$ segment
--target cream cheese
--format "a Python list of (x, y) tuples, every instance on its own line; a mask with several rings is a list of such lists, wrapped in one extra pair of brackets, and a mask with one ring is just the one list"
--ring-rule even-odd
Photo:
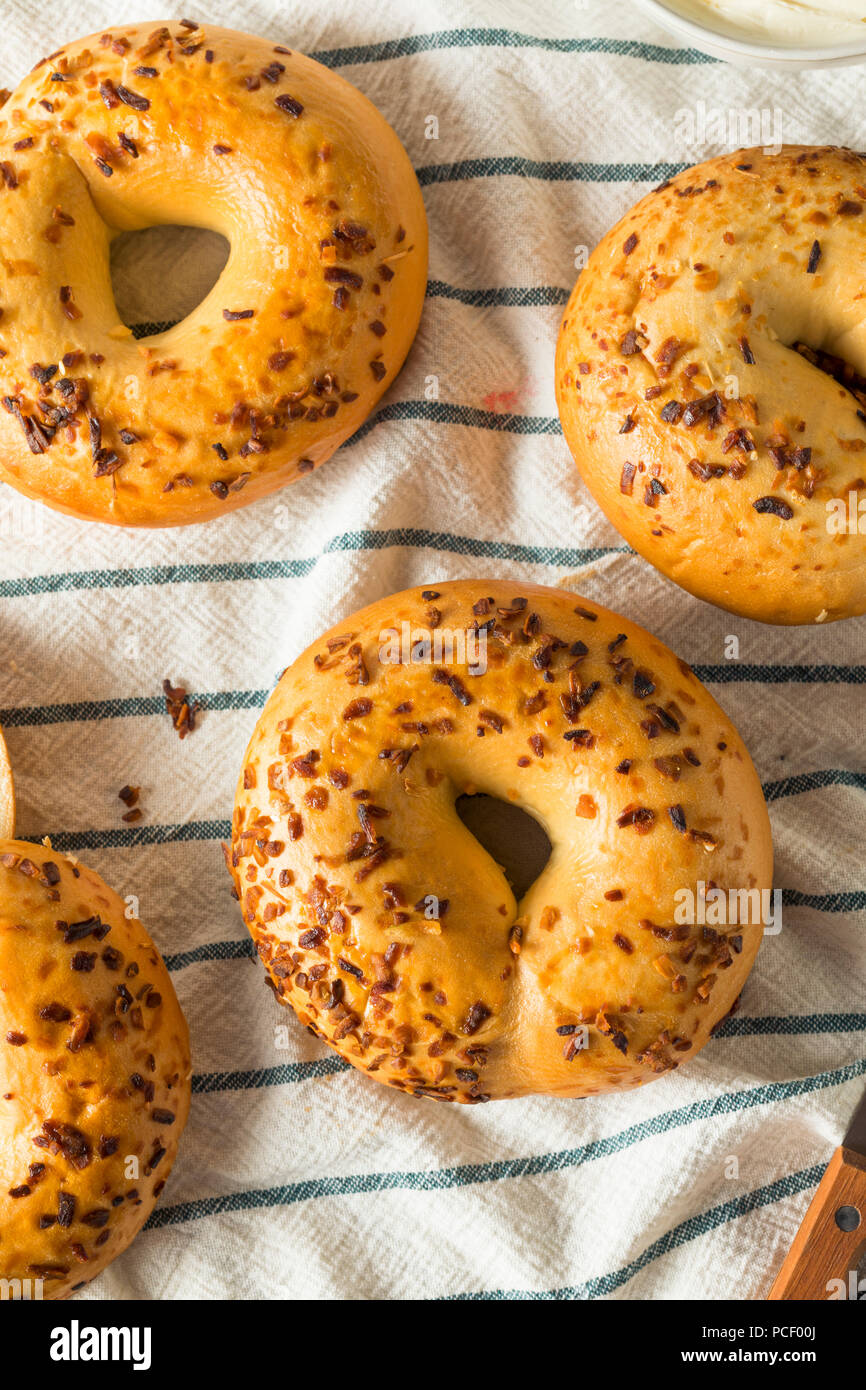
[(866, 49), (866, 0), (786, 0), (664, 0), (670, 10), (725, 35), (785, 47), (805, 47), (824, 48), (862, 40)]

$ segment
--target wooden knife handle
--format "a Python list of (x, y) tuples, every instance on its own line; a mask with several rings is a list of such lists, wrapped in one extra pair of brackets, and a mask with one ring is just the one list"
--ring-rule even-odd
[(848, 1285), (850, 1271), (856, 1271), (866, 1243), (866, 1156), (840, 1146), (834, 1154), (819, 1185), (788, 1254), (768, 1296), (769, 1300), (827, 1300), (830, 1296), (829, 1281), (840, 1278)]

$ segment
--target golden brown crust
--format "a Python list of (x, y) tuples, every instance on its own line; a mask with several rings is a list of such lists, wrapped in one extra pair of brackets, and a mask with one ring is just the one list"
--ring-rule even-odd
[[(95, 873), (39, 845), (0, 839), (0, 1279), (30, 1281), (30, 1297), (62, 1298), (94, 1277), (127, 1246), (147, 1220), (172, 1166), (189, 1110), (190, 1066), (188, 1031), (164, 963), (138, 920), (126, 916), (125, 904)], [(44, 1281), (39, 1295), (34, 1280)]]
[(0, 839), (10, 838), (14, 835), (15, 825), (15, 790), (12, 770), (7, 747), (1, 729), (0, 732)]
[[(866, 321), (863, 314), (862, 266), (866, 249), (866, 159), (850, 150), (791, 146), (775, 156), (752, 149), (714, 159), (680, 175), (640, 201), (600, 243), (580, 276), (563, 317), (556, 358), (556, 390), (564, 431), (585, 482), (610, 520), (639, 553), (693, 594), (744, 616), (775, 623), (808, 623), (837, 619), (866, 612)], [(864, 512), (859, 529), (838, 529), (851, 498)]]
[[(731, 723), (683, 662), (635, 624), (561, 590), (475, 579), (395, 594), (347, 618), (300, 656), (274, 690), (251, 741), (238, 787), (229, 860), (244, 915), (279, 998), (355, 1066), (403, 1091), (466, 1102), (541, 1092), (570, 1096), (639, 1085), (696, 1053), (739, 994), (762, 937), (760, 922), (713, 931), (679, 924), (674, 893), (704, 881), (728, 889), (770, 889), (773, 856), (766, 807), (749, 755)], [(500, 869), (458, 818), (454, 800), (469, 790), (516, 802), (542, 823), (553, 845), (550, 861), (518, 905)], [(418, 640), (490, 624), (485, 672), (473, 675), (469, 658), (397, 663), (388, 633), (405, 622)]]
[[(80, 517), (127, 525), (162, 526), (205, 520), (270, 493), (324, 462), (361, 424), (394, 378), (412, 342), (423, 306), (427, 259), (426, 218), (417, 181), (401, 142), (369, 100), (334, 72), (271, 41), (207, 25), (193, 31), (174, 23), (119, 26), (67, 46), (38, 65), (6, 102), (0, 114), (0, 194), (4, 253), (0, 260), (0, 477), (28, 495)], [(176, 328), (138, 342), (118, 320), (111, 289), (108, 256), (111, 229), (128, 230), (163, 222), (206, 226), (224, 234), (233, 248), (226, 269), (206, 299)]]

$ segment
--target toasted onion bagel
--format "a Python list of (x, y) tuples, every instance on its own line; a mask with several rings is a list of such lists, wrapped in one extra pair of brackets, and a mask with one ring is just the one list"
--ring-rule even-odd
[(862, 286), (866, 244), (866, 157), (838, 148), (790, 147), (775, 155), (747, 149), (689, 169), (644, 198), (602, 239), (581, 274), (562, 319), (556, 359), (556, 387), (563, 429), (584, 481), (612, 523), (636, 550), (689, 592), (741, 615), (767, 622), (797, 624), (838, 619), (866, 612), (866, 300)]
[(0, 730), (0, 839), (10, 838), (14, 835), (15, 823), (15, 793), (13, 776), (8, 752), (2, 730)]
[[(416, 332), (426, 287), (426, 220), (418, 183), (401, 143), (371, 102), (336, 73), (265, 38), (185, 23), (122, 25), (63, 47), (37, 66), (5, 103), (0, 114), (0, 403), (0, 479), (54, 507), (81, 517), (125, 525), (160, 526), (202, 521), (263, 496), (321, 465), (362, 423), (399, 370)], [(181, 324), (138, 342), (119, 320), (110, 282), (109, 249), (114, 234), (162, 223), (192, 225), (220, 232), (232, 246), (228, 263), (212, 291)]]
[[(348, 617), (296, 659), (273, 692), (250, 742), (238, 786), (229, 861), (243, 913), (279, 999), (352, 1064), (378, 1080), (414, 1094), (468, 1103), (541, 1092), (574, 1097), (643, 1084), (695, 1055), (738, 998), (762, 937), (761, 910), (716, 928), (700, 917), (705, 896), (715, 887), (760, 895), (772, 882), (772, 843), (761, 787), (741, 738), (690, 669), (642, 628), (570, 593), (538, 586), (475, 579), (398, 593)], [(454, 809), (458, 795), (480, 792), (520, 806), (542, 824), (553, 848), (548, 863), (521, 899)]]
[(60, 1299), (91, 1280), (128, 1246), (148, 1218), (172, 1166), (190, 1105), (190, 1061), (187, 1028), (164, 963), (140, 923), (126, 915), (126, 903), (90, 870), (35, 844), (4, 839), (0, 841), (0, 1280), (22, 1282), (22, 1297)]

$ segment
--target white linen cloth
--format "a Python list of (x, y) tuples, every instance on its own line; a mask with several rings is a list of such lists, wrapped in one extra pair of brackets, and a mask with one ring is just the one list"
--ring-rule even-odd
[[(423, 181), (431, 232), (430, 289), (419, 336), (406, 366), (369, 427), (320, 471), (278, 495), (200, 528), (135, 532), (75, 522), (4, 492), (0, 504), (0, 710), (18, 777), (21, 833), (77, 853), (139, 902), (142, 917), (168, 961), (192, 1032), (196, 1092), (179, 1159), (151, 1226), (82, 1297), (100, 1299), (763, 1298), (866, 1081), (864, 619), (813, 629), (774, 629), (731, 617), (686, 595), (625, 548), (581, 484), (559, 431), (552, 384), (556, 325), (581, 252), (671, 168), (731, 148), (753, 109), (788, 142), (864, 144), (860, 68), (784, 75), (731, 68), (682, 49), (628, 5), (532, 0), (333, 0), (327, 8), (268, 0), (212, 0), (192, 17), (264, 34), (332, 64), (376, 103), (401, 136)], [(220, 851), (243, 749), (276, 674), (328, 625), (387, 592), (471, 574), (564, 585), (642, 622), (695, 667), (745, 735), (771, 802), (779, 886), (787, 890), (782, 934), (766, 939), (736, 1019), (686, 1068), (638, 1092), (575, 1102), (537, 1098), (469, 1108), (412, 1100), (350, 1072), (275, 1002), (249, 952)], [(105, 0), (1, 0), (0, 85), (9, 87), (60, 42), (162, 9), (154, 0), (128, 10)], [(195, 734), (180, 744), (161, 708), (161, 680), (182, 681), (206, 706)], [(188, 306), (173, 297), (171, 266), (160, 266), (158, 304), (121, 285), (117, 295), (142, 314), (169, 319)], [(124, 828), (117, 793), (126, 782), (143, 785), (143, 824)], [(169, 247), (177, 282), (198, 258)], [(144, 254), (136, 278), (153, 283), (155, 270)], [(726, 658), (726, 636), (739, 637), (739, 660)]]

